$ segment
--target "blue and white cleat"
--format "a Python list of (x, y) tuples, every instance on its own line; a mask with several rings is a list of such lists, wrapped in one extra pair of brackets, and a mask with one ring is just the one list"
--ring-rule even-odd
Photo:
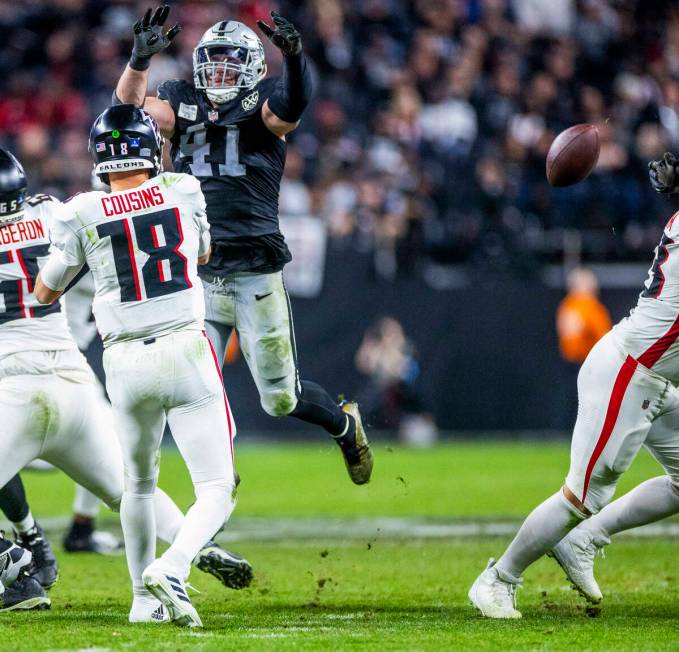
[(184, 580), (174, 571), (164, 569), (160, 560), (156, 560), (145, 569), (142, 575), (142, 580), (145, 586), (165, 607), (169, 615), (170, 620), (180, 626), (197, 627), (203, 627), (202, 622), (197, 612), (193, 606), (187, 594)]
[(4, 534), (0, 533), (0, 582), (6, 587), (11, 586), (17, 578), (22, 570), (28, 570), (32, 560), (32, 553), (28, 550), (17, 545), (4, 537)]
[(159, 600), (152, 596), (135, 596), (131, 608), (128, 619), (132, 623), (161, 623), (170, 621), (169, 615), (163, 604)]

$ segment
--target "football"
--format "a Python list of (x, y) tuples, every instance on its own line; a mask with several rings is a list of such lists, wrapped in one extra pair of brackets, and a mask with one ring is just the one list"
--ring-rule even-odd
[(552, 186), (559, 187), (570, 186), (583, 180), (590, 174), (597, 162), (600, 149), (599, 132), (596, 125), (585, 123), (572, 126), (558, 134), (550, 146), (546, 160), (546, 175), (549, 182)]

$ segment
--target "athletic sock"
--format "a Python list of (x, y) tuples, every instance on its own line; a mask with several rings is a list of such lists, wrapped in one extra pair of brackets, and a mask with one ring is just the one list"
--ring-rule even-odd
[(142, 574), (145, 568), (155, 560), (156, 540), (156, 531), (154, 509), (154, 493), (144, 494), (136, 494), (126, 490), (123, 494), (120, 511), (120, 516), (124, 539), (128, 567), (135, 594), (141, 594), (145, 590), (142, 581)]
[(35, 528), (36, 523), (32, 514), (29, 509), (27, 516), (19, 521), (13, 522), (13, 526), (16, 532), (20, 534), (25, 534), (29, 532)]
[(660, 520), (679, 512), (679, 494), (668, 476), (660, 476), (646, 481), (605, 507), (598, 513), (579, 526), (592, 533), (595, 540), (601, 538), (605, 539), (616, 533)]
[(515, 579), (520, 578), (526, 568), (550, 550), (573, 528), (586, 517), (564, 497), (561, 489), (532, 511), (526, 519), (512, 542), (495, 566), (500, 573)]
[(230, 515), (235, 505), (230, 493), (222, 487), (211, 485), (201, 487), (201, 483), (196, 484), (196, 501), (187, 512), (179, 530), (171, 546), (160, 558), (169, 568), (177, 572), (183, 580), (188, 575), (191, 563), (203, 547), (219, 530)]
[(168, 495), (157, 486), (154, 493), (154, 507), (157, 537), (164, 542), (171, 544), (175, 539), (180, 529), (184, 519), (184, 515), (181, 511)]
[(324, 388), (312, 381), (304, 380), (300, 382), (302, 391), (295, 408), (289, 415), (322, 427), (333, 436), (340, 436), (347, 424), (344, 413)]
[(26, 518), (30, 511), (29, 506), (27, 502), (24, 485), (19, 474), (16, 474), (5, 486), (0, 489), (0, 508), (8, 520), (14, 523), (19, 522)]

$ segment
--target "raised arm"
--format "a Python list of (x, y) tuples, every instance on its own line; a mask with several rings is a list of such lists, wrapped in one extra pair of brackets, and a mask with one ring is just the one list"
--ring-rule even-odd
[(258, 21), (258, 26), (267, 37), (283, 54), (283, 73), (270, 97), (262, 105), (262, 120), (269, 130), (279, 136), (283, 136), (296, 128), (303, 112), (310, 100), (312, 89), (311, 78), (302, 49), (301, 38), (299, 33), (292, 23), (275, 12), (271, 12), (274, 25), (273, 28), (262, 21)]
[(141, 20), (137, 21), (133, 26), (134, 34), (134, 45), (130, 60), (119, 80), (113, 96), (114, 103), (131, 103), (142, 107), (153, 116), (166, 136), (171, 136), (174, 131), (175, 121), (174, 113), (168, 103), (156, 98), (146, 97), (150, 63), (151, 57), (166, 48), (182, 28), (177, 24), (163, 34), (163, 26), (169, 14), (170, 7), (164, 4), (153, 12), (150, 8)]

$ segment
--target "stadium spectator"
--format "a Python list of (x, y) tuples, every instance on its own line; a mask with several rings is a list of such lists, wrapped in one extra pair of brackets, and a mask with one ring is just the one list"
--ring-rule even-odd
[(406, 338), (402, 325), (393, 317), (383, 317), (372, 327), (367, 330), (355, 357), (356, 368), (367, 379), (359, 395), (366, 419), (376, 427), (397, 430), (401, 439), (407, 443), (423, 445), (432, 443), (436, 438), (436, 428), (432, 418), (426, 411), (420, 385), (421, 371), (413, 343)]
[(611, 319), (608, 311), (598, 298), (598, 280), (589, 268), (579, 267), (570, 271), (567, 277), (568, 293), (558, 306), (556, 316), (556, 325), (560, 353), (565, 363), (559, 389), (556, 394), (559, 398), (559, 411), (563, 418), (574, 418), (577, 404), (577, 375), (581, 365), (593, 347), (612, 327)]
[[(538, 267), (525, 261), (558, 262), (562, 257), (562, 230), (581, 230), (583, 260), (646, 260), (657, 236), (646, 226), (666, 217), (666, 206), (648, 191), (642, 168), (659, 147), (679, 148), (679, 17), (672, 12), (672, 3), (592, 0), (393, 0), (284, 2), (278, 8), (301, 28), (316, 78), (316, 100), (291, 141), (286, 209), (311, 210), (327, 222), (334, 245), (372, 253), (375, 276), (390, 281), (417, 271), (428, 262), (473, 262), (489, 252), (500, 268), (523, 272)], [(8, 36), (0, 45), (0, 145), (21, 150), (36, 188), (48, 187), (61, 198), (88, 187), (80, 156), (71, 166), (71, 142), (110, 101), (110, 93), (129, 53), (129, 25), (136, 19), (138, 3), (126, 0), (34, 0), (21, 4), (0, 0), (0, 25)], [(154, 59), (151, 84), (169, 77), (190, 77), (190, 51), (206, 27), (227, 16), (250, 23), (267, 16), (271, 3), (266, 0), (176, 1), (172, 8), (183, 29), (170, 50)], [(563, 128), (584, 120), (597, 124), (602, 134), (601, 162), (592, 177), (574, 188), (554, 190), (544, 180), (544, 156), (553, 137)], [(620, 238), (602, 238), (613, 226)], [(273, 73), (279, 62), (274, 55), (268, 60)]]

